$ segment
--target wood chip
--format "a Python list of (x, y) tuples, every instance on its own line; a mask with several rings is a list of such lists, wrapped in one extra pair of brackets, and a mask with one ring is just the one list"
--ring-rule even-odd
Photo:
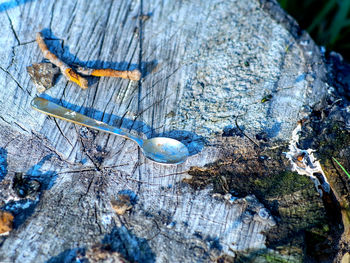
[(0, 210), (0, 234), (7, 234), (12, 230), (13, 220), (14, 218), (12, 214), (8, 212)]
[(111, 251), (108, 247), (101, 244), (97, 244), (99, 245), (95, 245), (86, 251), (86, 254), (84, 258), (83, 256), (83, 259), (87, 259), (89, 263), (102, 263), (100, 262), (107, 263), (126, 263), (130, 262), (123, 258), (123, 257), (120, 253), (113, 251)]
[(54, 67), (53, 64), (49, 63), (38, 63), (27, 67), (27, 71), (35, 85), (39, 93), (45, 92), (45, 91), (53, 86), (56, 77), (59, 72), (59, 68), (58, 67)]
[(341, 263), (349, 263), (350, 261), (350, 253), (348, 252), (345, 254), (344, 255), (341, 260)]
[(125, 194), (119, 194), (117, 200), (112, 200), (111, 203), (112, 206), (115, 211), (118, 215), (122, 215), (125, 214), (126, 211), (130, 210), (133, 206), (130, 200), (130, 196)]

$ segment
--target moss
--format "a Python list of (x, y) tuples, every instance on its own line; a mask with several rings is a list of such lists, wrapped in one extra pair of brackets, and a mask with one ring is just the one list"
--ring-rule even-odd
[(245, 252), (237, 253), (236, 261), (234, 262), (242, 263), (246, 262), (263, 263), (301, 263), (302, 261), (302, 257), (298, 254), (288, 255), (284, 255), (276, 251), (269, 249), (263, 249), (261, 250), (247, 251)]
[[(266, 262), (273, 263), (289, 263), (294, 262), (289, 259), (288, 260), (277, 256), (275, 254), (271, 255), (272, 254), (269, 254), (265, 255), (266, 260), (268, 261)], [(293, 261), (296, 262), (300, 262), (298, 261)]]
[[(300, 255), (304, 254), (301, 248), (309, 245), (305, 244), (304, 233), (310, 229), (316, 229), (320, 228), (320, 233), (327, 223), (326, 211), (313, 182), (308, 176), (300, 175), (295, 172), (287, 171), (283, 171), (279, 173), (263, 176), (253, 175), (243, 178), (241, 176), (231, 175), (235, 184), (230, 184), (230, 188), (243, 195), (249, 194), (253, 194), (268, 208), (279, 223), (278, 228), (271, 229), (267, 234), (267, 245), (271, 248), (276, 248), (277, 246), (284, 247), (287, 252), (291, 250), (299, 251)], [(266, 262), (284, 262), (283, 258), (276, 257), (269, 255), (266, 259), (270, 259)], [(325, 239), (322, 235), (319, 239), (314, 241), (311, 247), (315, 247), (317, 242), (323, 243)], [(294, 262), (288, 259), (285, 262)]]
[(318, 144), (318, 149), (317, 154), (319, 158), (320, 158), (322, 163), (324, 163), (328, 161), (333, 157), (334, 157), (338, 156), (340, 151), (342, 151), (346, 146), (347, 148), (346, 142), (350, 142), (350, 133), (338, 123), (334, 123), (333, 125), (326, 129), (325, 130)]
[(311, 246), (315, 244), (319, 244), (320, 242), (324, 242), (330, 235), (330, 229), (328, 224), (324, 224), (326, 225), (322, 226), (310, 229), (311, 230), (306, 231), (306, 235), (308, 236), (308, 245)]
[(306, 176), (300, 175), (294, 172), (284, 171), (282, 173), (255, 179), (253, 182), (255, 189), (256, 187), (255, 191), (258, 195), (267, 199), (279, 196), (287, 195), (306, 188), (309, 187), (313, 187), (313, 182)]
[[(313, 182), (308, 176), (300, 175), (295, 172), (288, 171), (290, 164), (282, 152), (286, 150), (283, 146), (277, 147), (266, 147), (262, 149), (255, 148), (251, 151), (236, 152), (231, 155), (227, 154), (227, 158), (202, 168), (196, 167), (191, 168), (189, 172), (191, 179), (183, 180), (196, 189), (202, 189), (211, 184), (215, 193), (231, 193), (238, 197), (242, 197), (253, 194), (268, 209), (277, 221), (277, 227), (271, 229), (266, 233), (267, 241), (267, 247), (274, 249), (278, 255), (268, 252), (259, 252), (259, 255), (247, 252), (239, 262), (301, 262), (305, 251), (305, 231), (315, 228), (319, 228), (322, 230), (327, 221), (326, 213), (325, 209)], [(252, 259), (254, 260), (257, 255), (260, 261), (247, 261)], [(319, 241), (323, 243), (322, 237)]]
[(319, 262), (323, 262), (328, 259), (334, 258), (334, 250), (332, 246), (333, 240), (332, 231), (328, 224), (327, 224), (322, 227), (313, 228), (305, 232), (305, 236), (306, 250), (306, 254)]
[(340, 205), (345, 234), (346, 238), (350, 232), (350, 197), (349, 193), (350, 189), (350, 181), (347, 176), (335, 162), (332, 158), (336, 158), (348, 172), (350, 169), (350, 148), (348, 142), (350, 142), (350, 133), (345, 128), (343, 124), (336, 122), (331, 122), (324, 124), (326, 127), (319, 138), (319, 145), (317, 153), (317, 156), (320, 160), (321, 164), (331, 188), (335, 194)]

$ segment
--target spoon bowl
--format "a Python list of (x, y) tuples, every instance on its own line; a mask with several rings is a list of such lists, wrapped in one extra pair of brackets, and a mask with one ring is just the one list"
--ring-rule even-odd
[(163, 164), (178, 164), (184, 162), (189, 155), (187, 147), (179, 141), (171, 138), (161, 137), (156, 137), (145, 140), (137, 136), (131, 134), (121, 129), (109, 125), (63, 107), (57, 104), (40, 97), (37, 97), (32, 100), (31, 106), (36, 110), (45, 114), (71, 122), (104, 132), (130, 139), (137, 143), (146, 157), (151, 160)]
[(161, 137), (157, 137), (146, 140), (144, 140), (144, 144), (141, 148), (145, 156), (150, 159), (156, 162), (161, 163), (176, 164), (184, 162), (187, 158), (189, 154), (187, 147), (179, 141), (171, 138)]

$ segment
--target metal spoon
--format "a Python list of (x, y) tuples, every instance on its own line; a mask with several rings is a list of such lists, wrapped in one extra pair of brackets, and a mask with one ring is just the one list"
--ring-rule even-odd
[(184, 162), (189, 155), (187, 147), (182, 143), (174, 139), (163, 137), (157, 137), (149, 139), (143, 139), (128, 133), (122, 130), (91, 118), (74, 111), (68, 109), (40, 97), (37, 97), (32, 100), (31, 106), (36, 110), (45, 114), (71, 122), (101, 131), (124, 137), (124, 138), (132, 140), (137, 143), (146, 157), (156, 162), (164, 164), (178, 164)]

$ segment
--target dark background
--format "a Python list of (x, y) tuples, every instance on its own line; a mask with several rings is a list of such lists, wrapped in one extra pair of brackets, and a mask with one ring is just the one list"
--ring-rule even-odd
[(318, 45), (326, 47), (326, 52), (335, 51), (339, 53), (350, 63), (350, 0), (278, 0), (281, 6), (292, 16), (297, 20), (301, 28), (307, 30)]

